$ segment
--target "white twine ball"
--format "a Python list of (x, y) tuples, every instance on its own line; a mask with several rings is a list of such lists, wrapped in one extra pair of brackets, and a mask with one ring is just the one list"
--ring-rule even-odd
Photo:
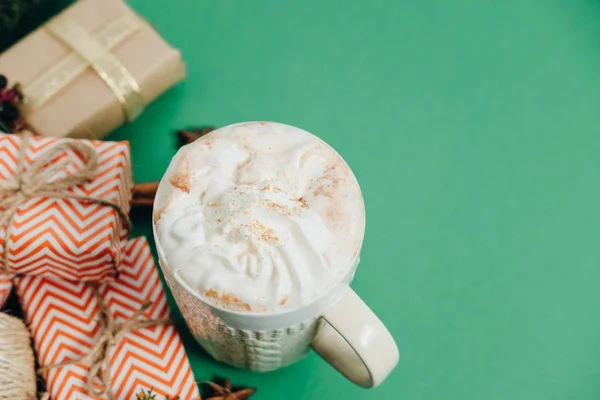
[(34, 355), (31, 346), (31, 340), (29, 332), (24, 323), (19, 319), (11, 316), (4, 313), (0, 313), (0, 400), (34, 400), (36, 397), (36, 385), (35, 364)]

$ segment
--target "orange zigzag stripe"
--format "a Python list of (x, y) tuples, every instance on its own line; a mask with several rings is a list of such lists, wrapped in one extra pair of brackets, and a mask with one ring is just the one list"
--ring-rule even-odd
[[(90, 204), (90, 207), (83, 207), (90, 211), (88, 215), (81, 214), (80, 211), (74, 208), (70, 208), (71, 213), (66, 211), (64, 207), (55, 202), (52, 202), (42, 209), (22, 211), (17, 213), (19, 217), (23, 216), (24, 218), (13, 219), (13, 226), (15, 230), (23, 227), (32, 222), (36, 222), (37, 226), (52, 221), (60, 225), (66, 225), (76, 231), (80, 235), (88, 231), (90, 226), (95, 226), (101, 219), (106, 218), (111, 214), (116, 216), (116, 212), (112, 210), (96, 204)], [(65, 221), (58, 219), (56, 215), (51, 213), (57, 213), (61, 215)], [(70, 213), (76, 214), (74, 216)]]
[[(91, 240), (95, 241), (94, 245), (90, 247), (86, 247), (88, 252), (92, 252), (98, 248), (104, 246), (109, 242), (111, 235), (107, 232), (92, 238), (85, 237), (81, 238), (76, 238), (69, 232), (63, 229), (55, 229), (58, 227), (48, 227), (35, 234), (33, 237), (25, 241), (12, 239), (11, 246), (13, 254), (20, 254), (18, 253), (25, 250), (30, 251), (34, 251), (34, 250), (29, 247), (35, 242), (43, 238), (48, 236), (55, 240), (61, 247), (62, 250), (66, 250), (74, 246), (80, 248), (89, 244)], [(43, 246), (53, 247), (54, 245), (48, 238), (35, 246), (35, 250), (37, 253)], [(107, 223), (104, 227), (104, 229), (110, 232), (111, 224)], [(65, 236), (68, 241), (64, 240)], [(74, 255), (75, 253), (69, 253)]]

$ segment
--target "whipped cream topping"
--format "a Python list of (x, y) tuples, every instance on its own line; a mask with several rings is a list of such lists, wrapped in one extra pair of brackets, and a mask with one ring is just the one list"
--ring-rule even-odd
[(359, 186), (349, 167), (333, 149), (315, 136), (297, 128), (277, 123), (253, 122), (224, 127), (180, 149), (172, 161), (160, 185), (154, 207), (154, 217), (159, 241), (169, 268), (177, 270), (186, 282), (208, 301), (218, 306), (238, 311), (257, 312), (299, 307), (312, 301), (342, 280), (357, 258), (364, 232), (364, 206)]

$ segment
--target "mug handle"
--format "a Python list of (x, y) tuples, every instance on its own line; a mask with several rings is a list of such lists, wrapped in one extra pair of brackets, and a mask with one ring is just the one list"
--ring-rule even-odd
[(312, 342), (313, 349), (323, 358), (347, 378), (358, 385), (368, 389), (378, 386), (389, 374), (399, 361), (399, 350), (391, 334), (379, 319), (353, 290), (348, 287), (338, 302), (326, 311), (322, 317), (322, 321)]

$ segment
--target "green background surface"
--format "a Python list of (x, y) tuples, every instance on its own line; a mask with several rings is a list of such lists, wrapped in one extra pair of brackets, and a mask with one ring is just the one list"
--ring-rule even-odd
[[(600, 400), (600, 245), (600, 0), (404, 1), (130, 0), (130, 4), (153, 23), (169, 42), (181, 49), (189, 70), (189, 79), (154, 102), (138, 120), (112, 134), (109, 139), (131, 141), (136, 181), (159, 180), (176, 149), (174, 129), (196, 125), (222, 125), (249, 120), (272, 120), (299, 126), (324, 138), (346, 158), (362, 185), (367, 209), (367, 230), (362, 259), (353, 287), (384, 321), (401, 347), (401, 364), (380, 387), (369, 391), (355, 387), (314, 354), (291, 367), (267, 375), (236, 370), (213, 361), (198, 348), (177, 316), (197, 380), (228, 376), (236, 383), (259, 386), (256, 400), (337, 399), (447, 399)], [(152, 235), (148, 219), (137, 215), (136, 234)], [(52, 1), (48, 8), (59, 9), (66, 1)]]

